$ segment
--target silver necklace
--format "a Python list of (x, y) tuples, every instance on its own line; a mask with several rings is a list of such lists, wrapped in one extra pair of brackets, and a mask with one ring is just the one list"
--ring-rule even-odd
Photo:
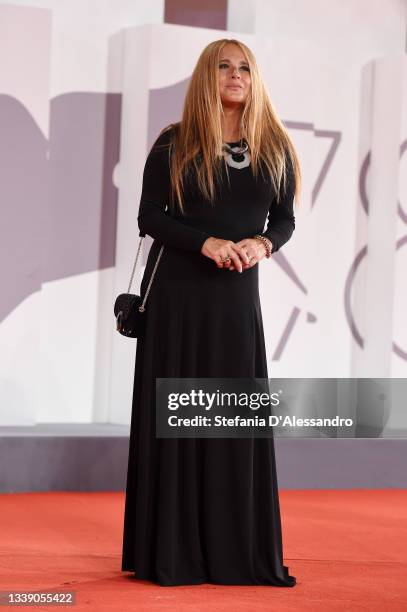
[(223, 144), (223, 150), (232, 155), (242, 155), (248, 151), (249, 147), (247, 142), (244, 138), (240, 138), (240, 147), (238, 147), (234, 146), (233, 148), (229, 146), (225, 141)]
[(232, 147), (226, 143), (223, 143), (223, 148), (224, 156), (226, 163), (230, 166), (235, 168), (240, 169), (244, 168), (250, 165), (251, 158), (249, 151), (249, 146), (247, 142), (244, 138), (241, 138), (240, 143), (240, 147), (236, 145), (232, 146)]

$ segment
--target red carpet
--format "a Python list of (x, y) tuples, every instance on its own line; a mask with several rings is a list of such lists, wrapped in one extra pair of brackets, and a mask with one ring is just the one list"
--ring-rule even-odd
[[(71, 589), (76, 592), (77, 604), (68, 608), (75, 610), (118, 611), (136, 610), (142, 612), (161, 610), (174, 612), (229, 611), (237, 612), (301, 610), (324, 611), (407, 611), (407, 490), (326, 490), (280, 491), (285, 561), (298, 583), (292, 588), (203, 585), (182, 587), (162, 587), (132, 579), (132, 574), (120, 572), (124, 493), (58, 493), (0, 494), (1, 514), (1, 546), (0, 590), (46, 590)], [(56, 609), (49, 606), (35, 606), (28, 609)]]

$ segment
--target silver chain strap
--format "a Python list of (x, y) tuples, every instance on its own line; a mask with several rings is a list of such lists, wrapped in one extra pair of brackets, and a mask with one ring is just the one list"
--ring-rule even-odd
[[(164, 245), (162, 245), (153, 269), (142, 304), (141, 305), (138, 310), (141, 312), (145, 312), (145, 305), (151, 286), (156, 270), (164, 248)], [(132, 271), (127, 293), (130, 293), (131, 286), (132, 284), (135, 271), (137, 264), (142, 243), (144, 236), (141, 236), (140, 239)]]

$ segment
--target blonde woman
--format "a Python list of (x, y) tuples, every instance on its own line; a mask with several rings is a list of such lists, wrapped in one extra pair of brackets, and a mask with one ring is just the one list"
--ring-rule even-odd
[(148, 296), (146, 334), (137, 344), (124, 523), (122, 570), (134, 572), (135, 577), (167, 586), (208, 583), (220, 584), (294, 586), (296, 581), (283, 563), (281, 527), (273, 438), (157, 438), (155, 431), (155, 378), (190, 377), (268, 378), (268, 373), (258, 286), (258, 263), (280, 249), (291, 238), (295, 225), (293, 206), (300, 189), (300, 168), (295, 149), (270, 100), (251, 50), (239, 41), (223, 39), (209, 44), (200, 55), (188, 88), (181, 121), (163, 129), (150, 151), (145, 166), (138, 220), (140, 231), (154, 237), (140, 289), (144, 296), (161, 246), (165, 245)]

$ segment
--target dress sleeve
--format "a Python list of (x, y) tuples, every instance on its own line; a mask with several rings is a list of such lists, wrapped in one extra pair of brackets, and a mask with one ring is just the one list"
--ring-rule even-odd
[(168, 246), (200, 252), (204, 243), (210, 234), (189, 226), (172, 216), (166, 208), (170, 197), (170, 179), (169, 150), (168, 146), (160, 147), (169, 143), (170, 129), (159, 136), (155, 142), (147, 158), (144, 169), (143, 176), (142, 190), (138, 215), (138, 225), (140, 232), (147, 234)]
[(272, 243), (272, 253), (278, 251), (291, 237), (295, 228), (295, 219), (293, 209), (295, 189), (295, 180), (291, 158), (287, 154), (286, 161), (286, 166), (287, 170), (285, 190), (281, 184), (280, 197), (280, 201), (277, 203), (276, 195), (273, 199), (269, 210), (267, 226), (265, 231), (262, 235), (268, 238)]

